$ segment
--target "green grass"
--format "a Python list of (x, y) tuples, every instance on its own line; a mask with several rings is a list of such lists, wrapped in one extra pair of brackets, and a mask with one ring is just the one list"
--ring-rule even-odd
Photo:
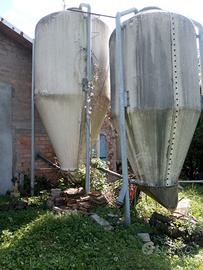
[[(168, 258), (170, 258), (170, 269), (191, 270), (196, 269), (203, 270), (203, 249), (196, 246), (189, 246), (188, 249), (189, 252), (182, 252), (182, 248), (184, 245), (180, 238), (172, 241), (170, 249), (164, 247), (165, 243), (163, 246), (160, 246), (161, 250), (165, 253)], [(190, 215), (196, 218), (199, 222), (198, 226), (196, 226), (196, 229), (199, 228), (203, 230), (203, 185), (185, 185), (183, 189), (179, 194), (179, 200), (183, 198), (189, 198), (191, 201), (191, 205), (189, 211)], [(141, 219), (148, 220), (154, 211), (167, 215), (171, 215), (171, 212), (167, 210), (145, 194), (143, 194), (142, 198), (138, 204), (136, 208), (137, 215)], [(163, 237), (161, 243), (168, 241), (168, 239)], [(186, 223), (183, 228), (191, 228)]]
[[(187, 255), (182, 254), (177, 255), (167, 252), (167, 250), (160, 248), (156, 250), (150, 255), (144, 254), (142, 250), (143, 243), (137, 237), (137, 232), (148, 232), (152, 229), (147, 225), (140, 222), (140, 218), (147, 217), (155, 210), (161, 211), (164, 210), (150, 199), (143, 197), (137, 208), (138, 216), (136, 212), (133, 215), (133, 223), (128, 229), (121, 226), (116, 227), (114, 231), (106, 231), (98, 225), (91, 222), (90, 218), (81, 214), (61, 215), (55, 215), (51, 212), (43, 208), (37, 198), (38, 207), (25, 210), (0, 212), (0, 270), (19, 270), (23, 269), (28, 270), (34, 269), (45, 270), (75, 269), (102, 270), (132, 270), (136, 269), (149, 270), (170, 270), (174, 269), (203, 270), (203, 251), (197, 247), (196, 251)], [(190, 196), (192, 200), (192, 212), (196, 217), (201, 218), (203, 213), (203, 189), (188, 188), (179, 196)], [(98, 213), (105, 217), (107, 212), (115, 212), (121, 215), (120, 211), (116, 209), (106, 208), (99, 208)], [(0, 198), (0, 203), (5, 202), (6, 199)], [(35, 197), (32, 202), (36, 201)]]
[(10, 201), (11, 201), (11, 197), (7, 195), (5, 196), (0, 195), (0, 204), (6, 203)]
[(182, 197), (186, 197), (190, 199), (191, 201), (191, 214), (195, 217), (202, 222), (203, 222), (203, 186), (195, 186), (195, 185), (191, 187), (186, 186), (181, 194)]

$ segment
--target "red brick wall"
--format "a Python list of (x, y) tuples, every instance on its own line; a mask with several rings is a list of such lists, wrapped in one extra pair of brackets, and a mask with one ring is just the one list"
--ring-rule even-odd
[[(13, 174), (21, 172), (25, 174), (29, 174), (31, 165), (31, 101), (32, 57), (32, 53), (31, 49), (25, 47), (9, 37), (0, 31), (0, 81), (10, 84), (13, 88), (12, 107), (12, 122), (13, 144)], [(54, 152), (44, 128), (40, 120), (37, 111), (36, 114), (36, 150), (40, 151), (42, 155), (46, 156), (49, 159), (54, 160)], [(55, 174), (55, 169), (51, 169), (47, 164), (41, 161), (36, 161), (36, 175), (45, 175), (49, 176)]]
[[(16, 137), (16, 145), (17, 161), (16, 165), (17, 171), (23, 172), (25, 174), (29, 174), (30, 170), (30, 160), (31, 138), (30, 134), (18, 134)], [(37, 133), (35, 137), (35, 142), (36, 150), (37, 154), (38, 152), (48, 159), (53, 162), (55, 162), (55, 156), (54, 151), (47, 135), (45, 134), (41, 134)], [(40, 176), (44, 176), (49, 178), (56, 177), (55, 174), (56, 174), (56, 170), (48, 166), (45, 162), (40, 159), (37, 159), (35, 164), (36, 166), (36, 175)]]

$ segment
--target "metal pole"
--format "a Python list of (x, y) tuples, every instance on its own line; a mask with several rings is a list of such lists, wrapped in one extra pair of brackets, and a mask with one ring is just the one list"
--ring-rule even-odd
[(192, 183), (190, 184), (195, 183), (203, 183), (203, 180), (179, 180), (178, 183)]
[(91, 153), (91, 130), (90, 105), (90, 101), (92, 73), (91, 50), (92, 52), (92, 33), (91, 12), (91, 6), (88, 4), (81, 3), (79, 8), (81, 9), (83, 8), (87, 8), (86, 23), (86, 28), (87, 48), (87, 56), (86, 62), (87, 60), (86, 79), (86, 84), (85, 95), (86, 115), (86, 180), (85, 187), (86, 193), (90, 193), (90, 173)]
[(202, 96), (203, 92), (203, 27), (200, 23), (195, 21), (196, 20), (192, 20), (192, 21), (197, 29), (198, 29), (198, 33), (197, 37), (199, 42), (199, 49), (200, 65), (201, 81), (201, 93), (200, 93)]
[[(134, 8), (123, 12), (118, 12), (116, 15), (116, 60), (117, 84), (119, 88), (119, 105), (120, 113), (119, 118), (120, 140), (121, 151), (122, 163), (123, 185), (124, 194), (125, 198), (125, 224), (126, 226), (130, 224), (131, 223), (130, 210), (129, 190), (128, 185), (128, 174), (127, 153), (126, 133), (125, 122), (125, 99), (124, 78), (123, 58), (122, 45), (122, 40), (121, 21), (121, 17), (130, 13), (138, 13), (137, 9)], [(118, 200), (119, 202), (119, 197)]]
[(34, 193), (35, 175), (35, 98), (34, 89), (35, 91), (34, 82), (34, 55), (35, 51), (34, 46), (35, 40), (33, 40), (32, 53), (32, 82), (31, 99), (31, 194), (33, 197)]
[(203, 28), (201, 24), (200, 23), (198, 27), (199, 33), (199, 49), (200, 59), (201, 75), (201, 94), (203, 94)]

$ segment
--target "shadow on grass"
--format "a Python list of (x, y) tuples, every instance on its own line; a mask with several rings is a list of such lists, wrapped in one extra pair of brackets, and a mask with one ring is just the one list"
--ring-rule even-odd
[[(0, 260), (1, 270), (10, 269), (14, 270), (27, 269), (52, 269), (57, 270), (64, 269), (112, 270), (116, 269), (129, 270), (133, 269), (153, 270), (160, 269), (169, 270), (173, 269), (171, 265), (170, 258), (163, 253), (146, 254), (142, 249), (143, 244), (137, 239), (136, 224), (131, 225), (128, 229), (122, 228), (118, 228), (113, 231), (106, 231), (101, 227), (91, 222), (88, 217), (84, 217), (77, 214), (56, 216), (51, 213), (45, 213), (38, 218), (33, 217), (33, 222), (27, 224), (26, 228), (18, 230), (8, 239), (6, 239), (0, 250)], [(10, 243), (9, 246), (6, 242)]]
[(23, 210), (14, 210), (4, 211), (0, 211), (0, 233), (4, 230), (8, 230), (12, 232), (13, 232), (37, 218), (40, 214), (45, 212), (46, 211), (41, 209), (35, 208), (29, 208), (31, 209)]

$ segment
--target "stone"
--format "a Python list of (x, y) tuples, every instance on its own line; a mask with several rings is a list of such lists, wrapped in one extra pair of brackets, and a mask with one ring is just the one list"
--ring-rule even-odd
[(151, 242), (151, 241), (149, 233), (138, 233), (137, 235), (144, 243)]
[(54, 200), (54, 204), (57, 206), (65, 205), (66, 203), (66, 202), (65, 198), (61, 197), (56, 197)]
[(85, 197), (80, 197), (80, 199), (78, 200), (83, 201), (89, 201), (90, 197), (91, 196), (83, 196)]
[(58, 214), (60, 214), (64, 212), (63, 209), (60, 208), (56, 206), (54, 206), (53, 209), (54, 212)]
[(108, 203), (106, 199), (103, 195), (99, 194), (101, 195), (96, 197), (95, 196), (91, 196), (91, 194), (89, 194), (90, 198), (91, 199), (89, 199), (91, 203), (98, 205), (103, 205)]
[(105, 229), (108, 230), (112, 230), (113, 228), (108, 221), (101, 217), (97, 214), (91, 214), (90, 217), (92, 220), (93, 221), (101, 226)]
[(175, 214), (179, 214), (187, 216), (189, 214), (190, 206), (190, 199), (186, 198), (183, 199), (179, 201), (176, 209), (174, 213)]
[(52, 208), (54, 205), (54, 201), (52, 199), (48, 199), (46, 204), (47, 204), (48, 209), (49, 208)]
[(51, 197), (53, 198), (60, 197), (61, 193), (61, 189), (57, 188), (55, 189), (51, 189)]
[(81, 186), (80, 188), (73, 188), (65, 189), (67, 190), (63, 191), (63, 195), (67, 196), (68, 197), (73, 197), (71, 198), (79, 197), (83, 195), (84, 195), (85, 191), (84, 190)]
[(110, 218), (114, 218), (112, 219), (117, 218), (118, 218), (120, 217), (116, 214), (109, 213), (107, 216)]
[(142, 247), (142, 250), (143, 254), (147, 255), (151, 255), (154, 251), (156, 247), (155, 247), (153, 242), (151, 241), (147, 242), (145, 242)]
[(78, 201), (77, 204), (79, 208), (84, 208), (84, 209), (88, 210), (92, 207), (91, 206), (89, 202), (84, 202)]

